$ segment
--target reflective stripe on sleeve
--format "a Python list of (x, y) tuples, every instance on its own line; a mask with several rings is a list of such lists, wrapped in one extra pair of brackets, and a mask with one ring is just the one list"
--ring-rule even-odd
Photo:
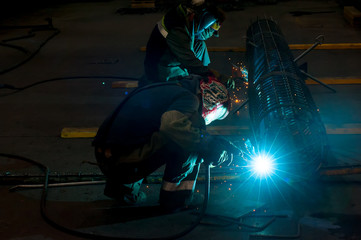
[(159, 30), (163, 37), (166, 38), (168, 34), (168, 32), (166, 30), (163, 25), (163, 21), (162, 20), (157, 23), (158, 27)]
[(174, 183), (166, 181), (163, 181), (162, 188), (163, 190), (168, 191), (174, 191), (189, 190), (193, 190), (194, 188), (195, 181), (183, 181), (179, 183)]

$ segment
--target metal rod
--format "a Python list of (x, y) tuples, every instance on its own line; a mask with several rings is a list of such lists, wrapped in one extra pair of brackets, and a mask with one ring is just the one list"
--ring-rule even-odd
[(327, 88), (336, 93), (336, 90), (328, 85), (322, 82), (316, 78), (311, 75), (307, 73), (302, 70), (300, 70), (300, 72), (309, 78), (313, 80)]
[[(106, 182), (104, 181), (89, 181), (85, 182), (78, 182), (60, 183), (48, 184), (47, 187), (56, 187), (73, 186), (92, 185), (100, 184), (104, 184)], [(9, 191), (15, 191), (19, 189), (30, 188), (40, 188), (44, 187), (44, 184), (30, 184), (28, 185), (17, 185), (13, 187), (10, 188)]]
[(307, 54), (312, 50), (319, 45), (321, 45), (323, 41), (324, 37), (325, 36), (321, 35), (316, 38), (316, 42), (309, 48), (296, 58), (295, 57), (294, 62), (296, 62), (306, 55)]
[(242, 108), (247, 104), (248, 104), (249, 100), (247, 99), (246, 101), (242, 103), (242, 105), (237, 108), (234, 112), (233, 114), (237, 113), (237, 111), (238, 111)]

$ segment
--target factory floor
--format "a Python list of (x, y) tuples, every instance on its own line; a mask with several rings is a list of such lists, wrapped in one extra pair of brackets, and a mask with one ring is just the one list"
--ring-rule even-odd
[[(162, 167), (150, 176), (142, 186), (148, 200), (140, 206), (125, 208), (103, 195), (104, 177), (95, 164), (91, 134), (132, 88), (114, 87), (116, 82), (138, 80), (143, 74), (144, 47), (155, 24), (162, 16), (164, 10), (140, 9), (130, 8), (130, 1), (67, 1), (33, 7), (29, 3), (26, 10), (10, 12), (2, 17), (0, 28), (0, 84), (12, 85), (20, 90), (0, 88), (0, 196), (0, 239), (26, 240), (95, 239), (248, 239), (361, 239), (361, 186), (360, 181), (361, 149), (361, 94), (361, 29), (344, 18), (342, 1), (309, 0), (301, 1), (282, 1), (272, 4), (242, 2), (232, 7), (224, 5), (227, 18), (220, 31), (220, 37), (211, 39), (207, 43), (210, 50), (211, 67), (226, 75), (230, 75), (233, 66), (245, 62), (245, 38), (248, 25), (258, 18), (271, 18), (277, 22), (290, 45), (304, 47), (291, 49), (296, 58), (315, 42), (316, 37), (323, 36), (325, 49), (316, 48), (299, 60), (300, 65), (307, 63), (307, 72), (328, 85), (322, 85), (310, 80), (308, 85), (327, 130), (330, 152), (321, 177), (313, 182), (292, 184), (288, 186), (273, 186), (272, 181), (268, 182), (270, 188), (260, 188), (258, 180), (247, 176), (247, 171), (235, 164), (211, 169), (209, 200), (205, 213), (202, 207), (173, 214), (160, 214), (157, 203), (162, 173)], [(236, 138), (247, 138), (250, 126), (247, 106), (224, 120), (211, 125), (210, 130)], [(206, 195), (206, 170), (203, 165), (196, 188), (197, 195)], [(83, 129), (83, 135), (76, 137), (64, 137), (61, 132), (66, 128)], [(242, 104), (246, 99), (246, 86), (240, 85), (235, 95)], [(46, 170), (49, 170), (49, 184), (69, 184), (65, 186), (49, 185), (47, 193), (42, 190)], [(333, 168), (339, 171), (325, 171)]]

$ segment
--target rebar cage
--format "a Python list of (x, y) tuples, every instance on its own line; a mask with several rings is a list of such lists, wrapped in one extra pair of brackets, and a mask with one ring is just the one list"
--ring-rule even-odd
[(259, 19), (250, 25), (247, 32), (246, 58), (249, 77), (249, 110), (256, 151), (271, 154), (275, 160), (281, 176), (285, 178), (302, 179), (308, 178), (318, 170), (326, 158), (327, 150), (327, 137), (325, 128), (311, 94), (299, 69), (295, 62), (284, 36), (275, 21), (268, 19)]

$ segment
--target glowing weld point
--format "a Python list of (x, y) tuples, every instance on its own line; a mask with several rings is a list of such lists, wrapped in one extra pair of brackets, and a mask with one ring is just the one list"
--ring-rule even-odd
[(127, 90), (124, 94), (127, 95), (128, 95), (128, 94)]
[(105, 85), (105, 82), (102, 82), (102, 85)]
[(272, 173), (274, 169), (272, 160), (269, 156), (262, 154), (260, 155), (259, 155), (254, 158), (253, 159), (253, 169), (256, 174), (261, 177), (268, 176)]

